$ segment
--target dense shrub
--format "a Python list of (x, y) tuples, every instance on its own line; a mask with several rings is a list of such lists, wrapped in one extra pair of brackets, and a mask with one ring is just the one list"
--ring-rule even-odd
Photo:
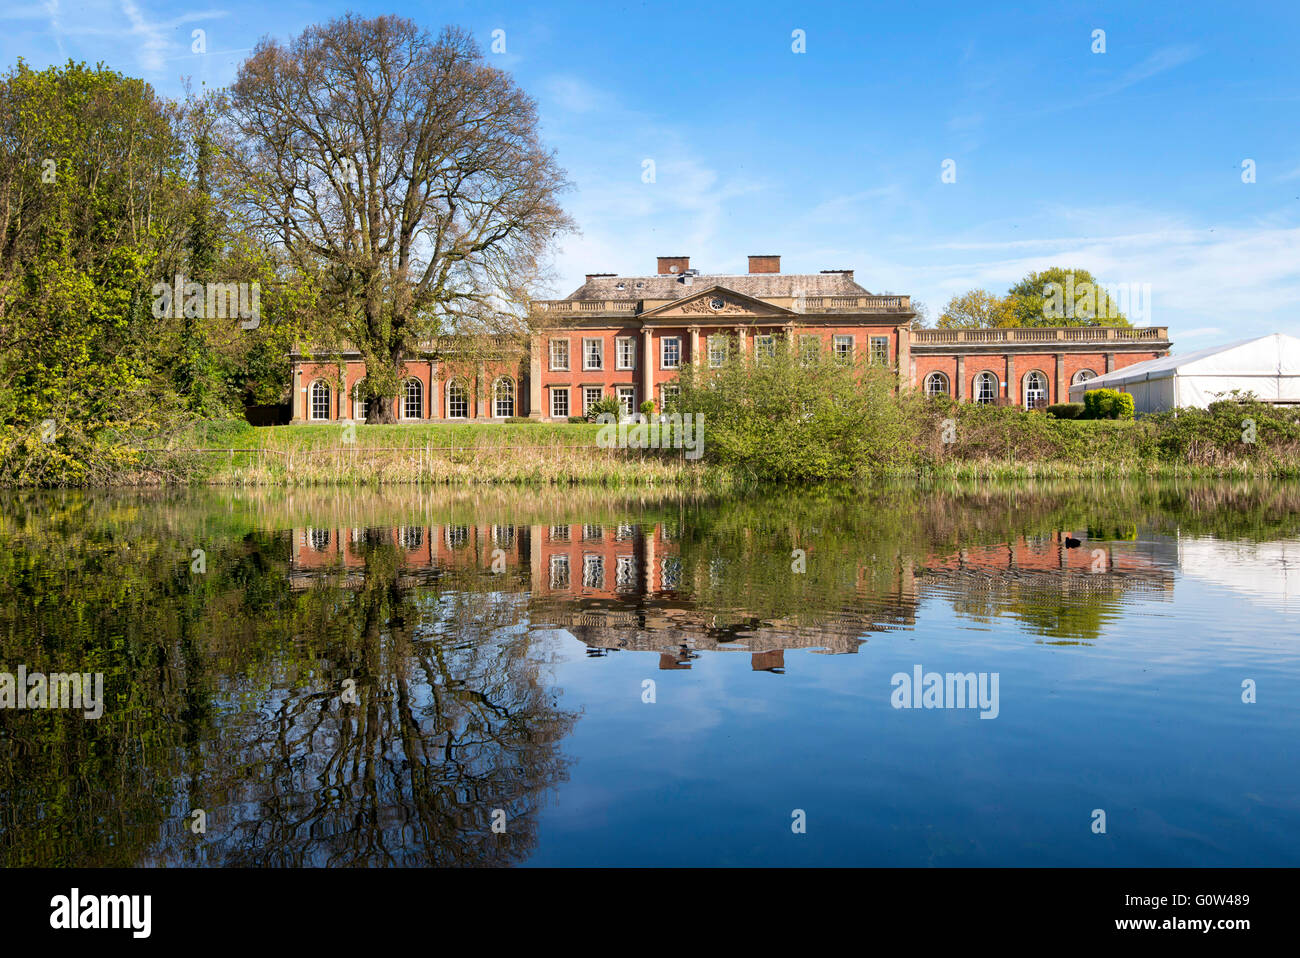
[(735, 351), (731, 360), (715, 370), (688, 364), (679, 375), (680, 393), (675, 409), (704, 416), (703, 441), (705, 461), (721, 464), (746, 477), (783, 481), (846, 479), (912, 463), (916, 460), (915, 427), (908, 412), (911, 393), (905, 401), (895, 396), (896, 374), (883, 366), (847, 362), (825, 353), (799, 357), (788, 342), (780, 342), (773, 357), (752, 358)]
[(580, 415), (572, 415), (567, 418), (567, 422), (571, 424), (585, 423), (588, 421), (586, 416)]
[(589, 406), (584, 417), (586, 422), (595, 422), (600, 415), (612, 415), (618, 418), (622, 413), (622, 407), (617, 398), (608, 396)]
[(653, 400), (647, 399), (640, 404), (639, 411), (644, 415), (648, 417), (654, 414), (655, 410), (655, 404)]
[(1162, 460), (1196, 466), (1221, 466), (1236, 459), (1264, 462), (1283, 472), (1289, 463), (1292, 470), (1300, 451), (1300, 423), (1296, 409), (1274, 407), (1249, 397), (1238, 397), (1213, 403), (1207, 409), (1187, 408), (1143, 416), (1143, 422), (1152, 424), (1157, 433), (1156, 448)]
[(1086, 408), (1084, 403), (1078, 403), (1068, 402), (1049, 405), (1046, 408), (1047, 414), (1053, 418), (1070, 420), (1082, 418)]
[(1132, 419), (1134, 415), (1134, 404), (1132, 395), (1113, 389), (1103, 388), (1085, 391), (1084, 402), (1086, 418), (1093, 419)]

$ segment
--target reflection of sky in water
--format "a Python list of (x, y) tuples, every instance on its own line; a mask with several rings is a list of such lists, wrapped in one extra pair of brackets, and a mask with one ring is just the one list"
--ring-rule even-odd
[[(134, 694), (132, 715), (108, 715), (95, 756), (112, 758), (115, 738), (148, 743), (150, 762), (80, 768), (69, 799), (45, 767), (27, 767), (14, 803), (16, 822), (68, 814), (41, 827), (93, 830), (83, 809), (112, 801), (129, 827), (90, 836), (129, 863), (671, 865), (1300, 865), (1300, 665), (1291, 538), (1253, 542), (1188, 535), (1158, 510), (1139, 523), (1102, 501), (1082, 506), (1072, 548), (1058, 523), (1012, 507), (863, 509), (831, 503), (792, 519), (798, 501), (717, 509), (575, 513), (509, 526), (507, 511), (482, 522), (469, 507), (447, 521), (373, 522), (344, 508), (312, 523), (266, 522), (260, 534), (206, 532), (209, 572), (197, 592), (166, 563), (131, 584), (144, 598), (123, 606), (109, 549), (97, 539), (43, 570), (44, 551), (8, 543), (48, 586), (106, 595), (83, 610), (30, 602), (37, 590), (9, 586), (0, 626), (14, 636), (61, 636), (91, 650), (124, 636), (136, 659), (112, 681)], [(892, 675), (923, 671), (999, 673), (998, 718), (982, 721), (978, 709), (893, 709)], [(189, 533), (132, 531), (131, 563), (150, 533), (162, 539), (157, 555), (188, 556)], [(199, 844), (186, 832), (185, 815), (202, 802), (214, 830)], [(365, 707), (339, 708), (340, 682), (355, 675)], [(513, 827), (503, 840), (487, 829), (492, 808), (508, 807)], [(807, 546), (807, 573), (791, 572), (789, 542)], [(1090, 832), (1095, 808), (1107, 811), (1108, 834)], [(790, 832), (793, 810), (807, 813), (808, 834)], [(1244, 679), (1256, 683), (1258, 702), (1241, 702)], [(498, 546), (509, 562), (490, 570)]]
[[(807, 650), (786, 651), (784, 675), (752, 670), (748, 654), (704, 653), (685, 670), (659, 671), (650, 652), (618, 652), (593, 661), (574, 640), (555, 676), (586, 714), (564, 746), (577, 760), (568, 783), (542, 815), (539, 845), (530, 865), (605, 863), (776, 865), (1235, 865), (1300, 863), (1300, 748), (1300, 652), (1295, 619), (1268, 602), (1248, 602), (1229, 588), (1180, 573), (1178, 542), (1159, 536), (1109, 546), (1150, 561), (1128, 564), (1136, 583), (1100, 621), (1100, 632), (1083, 644), (1064, 644), (1028, 632), (1012, 612), (974, 618), (960, 611), (970, 589), (957, 575), (922, 589), (914, 627), (871, 634), (854, 655), (822, 656)], [(920, 663), (927, 671), (1000, 672), (1000, 717), (986, 722), (973, 710), (893, 710), (891, 675)], [(1253, 556), (1251, 587), (1256, 595), (1285, 586), (1285, 544), (1265, 544)], [(1258, 703), (1241, 703), (1241, 682), (1249, 677), (1258, 685)], [(1089, 831), (1095, 807), (1109, 815), (1106, 836)], [(808, 813), (808, 834), (790, 833), (793, 809)], [(656, 681), (656, 703), (641, 702), (643, 680)], [(1242, 555), (1238, 544), (1216, 543), (1229, 558)], [(999, 578), (984, 568), (969, 572), (975, 579)], [(1018, 570), (1010, 581), (1033, 581), (1034, 573)]]
[(1229, 590), (1239, 596), (1290, 613), (1300, 612), (1300, 543), (1293, 541), (1266, 542), (1222, 541), (1209, 538), (1186, 537), (1178, 540), (1179, 566), (1184, 576), (1197, 579)]

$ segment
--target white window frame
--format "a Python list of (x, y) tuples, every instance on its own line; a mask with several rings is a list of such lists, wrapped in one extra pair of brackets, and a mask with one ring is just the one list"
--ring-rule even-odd
[[(604, 398), (604, 392), (603, 387), (595, 386), (582, 386), (583, 404), (583, 413), (585, 416), (594, 404)], [(596, 395), (596, 400), (591, 400), (590, 395), (591, 391), (595, 391)]]
[(1050, 398), (1049, 382), (1045, 373), (1040, 370), (1032, 370), (1024, 375), (1022, 391), (1023, 404), (1026, 409), (1031, 408), (1029, 396), (1031, 377), (1040, 377), (1042, 381), (1041, 397), (1044, 401)]
[[(558, 338), (549, 340), (549, 367), (551, 371), (570, 371), (570, 340), (566, 338)], [(556, 351), (557, 347), (563, 347), (563, 357), (562, 364), (557, 362)]]
[(366, 419), (368, 411), (368, 401), (365, 397), (364, 392), (365, 379), (362, 379), (357, 381), (353, 388), (353, 419), (363, 421)]
[[(991, 371), (986, 370), (977, 373), (974, 380), (973, 401), (982, 404), (994, 404), (999, 396), (1000, 390), (1000, 383), (997, 375)], [(986, 399), (981, 397), (980, 388), (981, 382), (992, 381), (992, 395)]]
[(869, 340), (870, 362), (882, 365), (888, 365), (889, 361), (889, 337), (885, 336), (870, 336)]
[[(568, 387), (551, 387), (550, 392), (551, 395), (550, 408), (552, 418), (569, 418), (571, 408), (569, 391)], [(557, 410), (557, 400), (562, 396), (564, 408), (562, 412)]]
[[(855, 349), (855, 336), (846, 334), (832, 334), (832, 351), (835, 356), (846, 361), (851, 361), (853, 357)], [(841, 346), (847, 346), (847, 350), (841, 350)]]
[[(617, 398), (621, 406), (624, 417), (630, 418), (637, 413), (636, 390), (636, 386), (631, 386), (622, 385), (616, 387), (615, 392)], [(624, 402), (625, 396), (630, 396), (626, 403)]]
[(549, 568), (549, 586), (551, 590), (568, 590), (571, 586), (571, 574), (569, 556), (563, 552), (550, 555)]
[[(453, 379), (448, 381), (445, 392), (446, 393), (447, 419), (467, 419), (470, 407), (470, 398), (468, 393), (460, 383)], [(457, 402), (463, 405), (463, 412), (458, 415), (453, 411)]]
[(616, 370), (634, 370), (636, 363), (636, 339), (632, 337), (617, 337), (615, 341), (616, 347)]
[[(405, 421), (418, 420), (423, 419), (423, 384), (417, 377), (409, 377), (402, 382), (401, 411), (401, 419)], [(416, 415), (409, 415), (410, 409), (411, 389), (413, 385), (416, 393), (415, 399)]]
[[(603, 370), (603, 339), (598, 337), (583, 337), (583, 371), (594, 371)], [(595, 346), (594, 351), (589, 347)], [(591, 364), (594, 358), (595, 364)]]
[(807, 363), (815, 360), (820, 352), (821, 344), (820, 337), (816, 334), (798, 334), (798, 355), (800, 363)]
[[(709, 368), (719, 368), (726, 363), (730, 353), (729, 338), (726, 334), (715, 334), (709, 336), (707, 342), (707, 357)], [(719, 350), (721, 354), (719, 358), (715, 355)]]
[[(330, 417), (331, 405), (331, 392), (329, 384), (320, 378), (310, 384), (308, 393), (309, 417), (311, 421), (328, 421)], [(323, 405), (324, 415), (317, 415), (317, 405), (318, 387), (323, 393)]]
[[(682, 341), (680, 336), (666, 336), (660, 338), (661, 370), (674, 370), (681, 368), (682, 352)], [(668, 353), (670, 344), (672, 344), (675, 354), (673, 361), (670, 365)]]
[(605, 580), (604, 569), (604, 555), (588, 553), (583, 555), (583, 589), (603, 589)]
[[(1089, 368), (1085, 368), (1076, 371), (1071, 380), (1071, 385), (1077, 385), (1091, 380), (1097, 378), (1097, 373)], [(1088, 375), (1084, 376), (1085, 372)]]
[[(493, 418), (501, 419), (514, 417), (516, 408), (516, 392), (513, 377), (503, 376), (494, 381), (492, 393), (492, 404)], [(501, 387), (508, 383), (508, 395), (503, 397), (501, 393)], [(509, 412), (504, 414), (500, 411), (504, 402), (508, 402)]]
[[(923, 385), (924, 392), (927, 397), (932, 398), (942, 395), (950, 395), (950, 384), (947, 375), (941, 371), (932, 371), (926, 375)], [(940, 389), (936, 390), (931, 388), (931, 382), (937, 378), (942, 385)]]
[(755, 335), (755, 358), (771, 359), (775, 357), (776, 351), (776, 335), (771, 333)]

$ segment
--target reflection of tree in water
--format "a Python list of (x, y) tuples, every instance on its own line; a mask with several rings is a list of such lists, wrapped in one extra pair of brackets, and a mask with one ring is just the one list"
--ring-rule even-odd
[[(538, 642), (521, 627), (519, 604), (498, 593), (439, 593), (400, 588), (398, 550), (367, 535), (364, 583), (350, 592), (324, 585), (308, 595), (309, 609), (296, 638), (311, 654), (306, 676), (281, 676), (268, 700), (242, 711), (219, 729), (193, 799), (209, 811), (208, 830), (196, 850), (181, 822), (159, 853), (164, 861), (193, 848), (204, 863), (236, 865), (497, 865), (520, 861), (536, 846), (536, 816), (545, 790), (566, 778), (558, 742), (570, 731), (575, 716), (561, 711), (541, 675)], [(355, 681), (357, 705), (342, 702), (346, 679)], [(493, 809), (505, 812), (505, 833), (492, 832)], [(235, 701), (243, 691), (235, 684), (220, 697)]]

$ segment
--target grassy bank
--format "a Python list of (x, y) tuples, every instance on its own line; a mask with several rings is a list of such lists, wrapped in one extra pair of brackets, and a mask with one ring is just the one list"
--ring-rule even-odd
[[(597, 446), (598, 425), (549, 423), (364, 425), (349, 433), (342, 426), (298, 425), (263, 428), (225, 422), (206, 424), (177, 440), (164, 456), (194, 481), (217, 485), (296, 486), (407, 484), (455, 485), (506, 484), (647, 487), (721, 488), (764, 478), (711, 457), (691, 462), (675, 450), (608, 449)], [(1293, 444), (1258, 445), (1193, 437), (1190, 452), (1174, 442), (1177, 433), (1197, 432), (1193, 424), (1155, 421), (1059, 421), (1037, 413), (969, 406), (955, 412), (955, 429), (945, 429), (947, 414), (922, 422), (910, 449), (877, 473), (899, 481), (939, 481), (1064, 480), (1103, 477), (1300, 477), (1300, 459)]]
[(295, 425), (254, 429), (243, 424), (212, 423), (195, 431), (166, 455), (185, 460), (184, 470), (199, 482), (256, 486), (419, 483), (424, 484), (507, 484), (623, 486), (697, 486), (720, 479), (722, 473), (684, 459), (680, 452), (602, 448), (596, 443), (599, 426), (592, 424), (541, 423), (364, 425), (349, 430), (341, 425)]

